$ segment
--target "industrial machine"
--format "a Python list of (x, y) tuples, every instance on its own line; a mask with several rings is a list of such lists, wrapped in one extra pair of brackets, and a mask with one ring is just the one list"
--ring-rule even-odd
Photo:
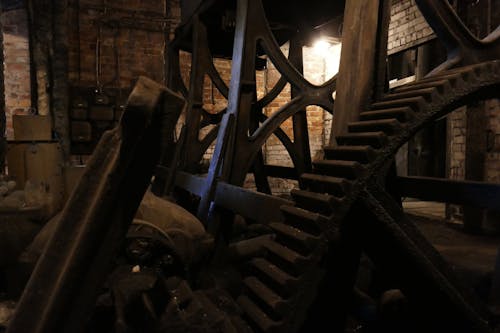
[[(82, 179), (63, 211), (23, 293), (7, 333), (34, 332), (345, 332), (493, 332), (497, 318), (456, 276), (454, 272), (402, 211), (399, 198), (406, 195), (498, 210), (499, 185), (429, 179), (397, 178), (392, 164), (397, 150), (422, 128), (456, 108), (473, 100), (500, 97), (500, 29), (483, 40), (476, 39), (465, 27), (446, 0), (416, 0), (418, 6), (448, 51), (448, 59), (422, 80), (400, 86), (393, 91), (384, 90), (387, 29), (387, 15), (391, 1), (380, 1), (376, 57), (370, 60), (377, 65), (371, 101), (324, 152), (324, 158), (313, 162), (310, 157), (306, 106), (317, 105), (335, 114), (333, 93), (342, 83), (335, 77), (321, 85), (313, 85), (302, 76), (302, 47), (314, 33), (337, 31), (344, 1), (315, 1), (217, 0), (183, 2), (183, 20), (171, 45), (168, 89), (142, 77), (132, 92), (119, 126), (103, 135)], [(199, 246), (189, 247), (190, 232), (168, 230), (156, 223), (132, 221), (153, 175), (152, 191), (158, 196), (171, 198), (198, 218), (206, 232), (195, 240)], [(399, 306), (385, 322), (372, 297), (356, 287), (356, 276), (361, 261), (368, 261), (385, 279), (381, 290), (398, 289), (390, 304)], [(294, 167), (284, 168), (264, 164), (261, 147), (272, 134), (278, 137), (289, 153)], [(283, 76), (263, 98), (257, 99), (255, 73), (266, 61), (271, 61)], [(215, 113), (203, 109), (203, 87), (205, 74), (227, 101), (227, 108)], [(288, 199), (271, 195), (267, 176), (298, 180), (299, 186)], [(262, 110), (290, 83), (292, 100), (269, 117)], [(214, 66), (215, 56), (232, 58), (231, 81), (228, 87)], [(191, 52), (192, 60), (188, 86), (182, 81), (179, 60), (181, 50)], [(199, 169), (201, 158), (215, 140), (215, 146), (208, 170)], [(253, 173), (258, 192), (241, 187), (248, 173)], [(292, 139), (279, 126), (290, 117), (294, 125)], [(185, 115), (183, 128), (176, 134), (176, 125), (181, 112)], [(282, 43), (289, 42), (288, 58), (279, 50)], [(199, 131), (208, 126), (212, 126), (201, 140)]]

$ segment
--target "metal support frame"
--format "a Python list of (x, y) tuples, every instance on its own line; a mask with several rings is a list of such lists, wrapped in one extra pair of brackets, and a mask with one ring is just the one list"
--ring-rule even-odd
[[(352, 135), (342, 140), (357, 139), (315, 165), (319, 180), (295, 194), (295, 202), (248, 191), (240, 187), (249, 171), (253, 170), (261, 179), (269, 174), (259, 155), (266, 140), (274, 134), (282, 141), (292, 158), (297, 176), (311, 168), (305, 107), (316, 104), (333, 113), (332, 94), (336, 87), (336, 77), (318, 87), (305, 80), (301, 72), (300, 38), (291, 42), (289, 60), (283, 55), (266, 19), (262, 0), (238, 0), (230, 87), (226, 86), (214, 66), (202, 20), (196, 15), (178, 31), (178, 36), (171, 46), (169, 81), (171, 87), (187, 98), (185, 134), (177, 143), (176, 154), (172, 155), (173, 133), (183, 99), (142, 78), (133, 93), (119, 127), (104, 136), (82, 181), (63, 212), (57, 230), (40, 260), (18, 306), (7, 332), (78, 332), (95, 301), (95, 297), (146, 188), (163, 147), (158, 180), (168, 182), (159, 190), (163, 194), (174, 184), (199, 197), (198, 216), (205, 221), (219, 213), (253, 215), (253, 209), (261, 209), (254, 216), (259, 223), (268, 223), (274, 232), (284, 237), (268, 238), (269, 246), (282, 249), (274, 254), (285, 257), (275, 261), (265, 254), (255, 262), (254, 270), (263, 270), (274, 283), (260, 287), (261, 301), (273, 300), (261, 309), (257, 303), (252, 303), (245, 287), (237, 301), (249, 319), (263, 331), (298, 331), (303, 322), (312, 319), (322, 321), (329, 317), (329, 307), (322, 306), (326, 296), (333, 295), (337, 313), (332, 317), (336, 328), (342, 331), (345, 315), (345, 305), (350, 299), (359, 257), (362, 249), (383, 269), (394, 274), (408, 296), (417, 300), (416, 304), (425, 307), (426, 297), (437, 297), (436, 303), (423, 311), (431, 326), (436, 313), (443, 309), (445, 321), (439, 324), (444, 330), (449, 322), (456, 331), (489, 332), (487, 316), (469, 293), (459, 285), (439, 255), (404, 216), (401, 208), (382, 186), (397, 149), (421, 128), (476, 93), (497, 88), (500, 83), (498, 61), (446, 72), (446, 76), (424, 80), (423, 84), (442, 85), (430, 91), (409, 86), (399, 87), (407, 90), (381, 96), (381, 88), (376, 89), (375, 96), (387, 99), (370, 105), (389, 118), (356, 122), (346, 129)], [(459, 64), (472, 64), (498, 57), (498, 30), (481, 42), (471, 39), (459, 20), (451, 14), (446, 1), (417, 0), (425, 16), (448, 46), (450, 59), (434, 72)], [(258, 49), (262, 49), (282, 75), (275, 87), (259, 101), (256, 95), (255, 62)], [(228, 100), (228, 109), (212, 116), (203, 110), (202, 92), (205, 74)], [(192, 65), (189, 89), (181, 82), (179, 53), (186, 38), (192, 41)], [(292, 100), (268, 118), (263, 113), (263, 108), (281, 92), (287, 82), (292, 85)], [(216, 137), (217, 141), (207, 177), (192, 174), (201, 156)], [(498, 187), (466, 183), (446, 183), (442, 186), (448, 192), (465, 187), (498, 191)], [(414, 192), (418, 194), (420, 185), (442, 183), (421, 179), (399, 178), (399, 183), (416, 184)], [(293, 118), (294, 140), (290, 139), (279, 127), (289, 117)], [(199, 139), (199, 129), (210, 123), (219, 125), (204, 140)], [(264, 313), (270, 309), (280, 311), (281, 305), (293, 309), (274, 319)], [(330, 281), (336, 282), (334, 294), (322, 293)], [(310, 304), (324, 311), (318, 315), (307, 313)], [(407, 112), (394, 118), (394, 107), (404, 108)], [(286, 273), (289, 268), (300, 271), (300, 279)], [(379, 77), (383, 60), (373, 59)], [(287, 291), (286, 298), (274, 292), (273, 287)], [(267, 190), (265, 181), (259, 180), (260, 190)], [(376, 128), (378, 136), (360, 136), (359, 134), (373, 133)], [(172, 103), (164, 109), (160, 108), (161, 101)], [(469, 201), (468, 196), (450, 198)], [(189, 147), (181, 157), (182, 146)], [(387, 18), (382, 15), (377, 18), (385, 22)], [(377, 44), (384, 45), (383, 37)]]
[(415, 0), (416, 3), (426, 19), (438, 37), (444, 44), (447, 50), (447, 61), (442, 64), (429, 73), (428, 75), (432, 75), (449, 68), (468, 65), (498, 59), (500, 58), (500, 26), (498, 27), (485, 38), (480, 40), (474, 36), (460, 19), (447, 0)]
[[(336, 77), (319, 86), (310, 83), (302, 76), (302, 42), (299, 35), (290, 41), (290, 49), (288, 59), (283, 55), (266, 18), (261, 0), (248, 2), (241, 0), (238, 5), (232, 62), (232, 73), (230, 87), (226, 86), (215, 67), (209, 47), (203, 20), (196, 13), (189, 22), (178, 29), (176, 38), (171, 44), (170, 87), (182, 93), (188, 101), (186, 113), (186, 125), (187, 133), (182, 156), (177, 169), (171, 168), (170, 173), (182, 170), (195, 174), (200, 160), (212, 142), (216, 140), (215, 148), (198, 207), (198, 216), (203, 220), (207, 220), (209, 208), (214, 199), (215, 188), (220, 181), (241, 186), (248, 172), (254, 172), (258, 190), (267, 193), (271, 192), (267, 181), (269, 166), (264, 164), (262, 156), (262, 147), (271, 135), (276, 135), (286, 148), (294, 164), (296, 180), (300, 174), (311, 170), (311, 160), (307, 127), (307, 115), (305, 109), (307, 105), (317, 105), (333, 113), (333, 100), (332, 95), (336, 86)], [(255, 69), (257, 49), (262, 49), (269, 60), (273, 62), (282, 76), (273, 88), (262, 99), (257, 99)], [(222, 95), (228, 99), (228, 107), (213, 115), (203, 109), (202, 93), (205, 74), (209, 77)], [(192, 60), (189, 89), (184, 86), (180, 74), (179, 53), (187, 40), (191, 41)], [(281, 93), (287, 83), (292, 85), (292, 100), (269, 117), (264, 114), (265, 107)], [(293, 140), (279, 127), (290, 116), (293, 122)], [(203, 140), (199, 140), (199, 130), (209, 124), (217, 124)]]

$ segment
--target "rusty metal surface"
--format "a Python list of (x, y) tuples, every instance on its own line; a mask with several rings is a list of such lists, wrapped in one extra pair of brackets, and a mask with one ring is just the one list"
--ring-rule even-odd
[[(227, 87), (214, 67), (211, 45), (206, 41), (210, 30), (206, 22), (195, 17), (180, 29), (171, 49), (169, 85), (187, 99), (185, 136), (173, 150), (174, 127), (182, 100), (143, 78), (133, 93), (120, 127), (104, 136), (83, 182), (66, 207), (55, 235), (42, 257), (24, 294), (8, 332), (78, 332), (95, 301), (96, 293), (110, 267), (110, 260), (117, 251), (162, 151), (162, 159), (156, 176), (159, 194), (175, 196), (181, 188), (200, 201), (192, 200), (201, 220), (208, 224), (217, 243), (206, 255), (218, 258), (206, 261), (198, 276), (203, 282), (173, 276), (165, 281), (160, 274), (146, 269), (135, 277), (128, 271), (119, 277), (112, 291), (116, 295), (125, 292), (152, 297), (159, 285), (163, 313), (155, 313), (145, 300), (148, 325), (157, 322), (160, 331), (183, 331), (203, 328), (226, 332), (283, 332), (343, 330), (362, 251), (382, 270), (397, 282), (402, 294), (419, 310), (418, 331), (491, 332), (489, 314), (430, 244), (403, 215), (397, 201), (385, 185), (394, 155), (418, 130), (457, 107), (479, 98), (499, 97), (500, 65), (498, 58), (498, 41), (494, 35), (480, 42), (471, 39), (443, 2), (418, 1), (422, 10), (450, 52), (449, 61), (438, 68), (432, 77), (403, 86), (385, 96), (379, 86), (376, 90), (377, 100), (361, 113), (359, 121), (350, 123), (347, 134), (336, 138), (338, 145), (324, 147), (325, 159), (310, 161), (305, 107), (314, 104), (333, 112), (332, 93), (337, 85), (335, 78), (317, 87), (303, 78), (298, 39), (292, 41), (288, 60), (281, 52), (265, 14), (264, 1), (239, 0), (235, 20), (235, 36), (231, 85)], [(273, 133), (281, 140), (291, 156), (301, 186), (290, 193), (291, 201), (240, 188), (247, 174), (254, 171), (260, 191), (266, 191), (266, 179), (269, 171), (259, 158), (263, 144)], [(283, 75), (276, 85), (263, 99), (257, 100), (255, 79), (256, 55), (264, 51)], [(205, 73), (228, 101), (228, 107), (214, 115), (203, 110), (203, 85)], [(282, 91), (287, 82), (292, 85), (292, 100), (268, 119), (261, 110)], [(180, 76), (179, 55), (187, 40), (193, 53), (189, 87), (185, 86)], [(198, 175), (198, 163), (206, 149), (217, 138), (215, 151), (206, 177)], [(119, 298), (116, 307), (118, 322), (116, 329), (126, 329), (125, 300)], [(293, 140), (278, 128), (291, 116), (294, 124)], [(244, 230), (235, 240), (230, 237), (237, 220), (235, 215), (249, 223), (236, 225)], [(205, 139), (199, 140), (199, 130), (210, 124), (217, 125)], [(171, 102), (171, 109), (157, 108), (162, 96)], [(139, 286), (128, 283), (139, 275), (144, 278)], [(379, 77), (383, 61), (376, 59)], [(254, 237), (242, 238), (246, 232)], [(195, 283), (202, 290), (193, 290)]]
[[(462, 332), (489, 332), (488, 323), (489, 317), (472, 293), (459, 283), (451, 269), (409, 221), (405, 220), (400, 207), (381, 185), (394, 155), (402, 144), (414, 135), (418, 130), (438, 117), (471, 100), (498, 96), (500, 77), (499, 61), (492, 61), (441, 73), (422, 82), (407, 85), (383, 97), (381, 101), (372, 104), (369, 110), (362, 112), (360, 121), (349, 124), (349, 133), (338, 139), (340, 147), (325, 147), (325, 155), (329, 159), (315, 163), (317, 173), (344, 178), (350, 185), (343, 195), (344, 206), (335, 210), (328, 222), (337, 221), (341, 224), (355, 224), (359, 234), (354, 238), (361, 239), (363, 248), (375, 264), (397, 280), (403, 291), (421, 312), (421, 324), (427, 330), (452, 329)], [(365, 221), (349, 219), (342, 210), (348, 211), (349, 201), (354, 202), (358, 198), (363, 201), (367, 212)], [(423, 83), (433, 87), (428, 90), (420, 88)], [(315, 184), (308, 189), (313, 190), (319, 186)], [(327, 234), (329, 226), (325, 224)], [(398, 107), (399, 113), (393, 111)], [(440, 315), (435, 317), (436, 310)]]
[[(331, 93), (335, 90), (335, 78), (321, 86), (310, 85), (302, 76), (299, 56), (292, 51), (297, 45), (291, 44), (291, 54), (287, 60), (282, 54), (265, 17), (265, 9), (261, 1), (240, 0), (235, 18), (236, 33), (233, 54), (232, 80), (229, 87), (217, 87), (228, 100), (228, 107), (211, 120), (219, 126), (215, 152), (206, 178), (178, 172), (183, 180), (178, 185), (201, 199), (197, 215), (206, 222), (222, 223), (221, 234), (231, 228), (227, 212), (237, 212), (251, 220), (251, 210), (261, 208), (243, 188), (239, 193), (241, 200), (233, 200), (234, 190), (224, 193), (218, 189), (225, 184), (240, 186), (249, 171), (264, 170), (264, 176), (269, 176), (271, 168), (257, 164), (261, 147), (271, 134), (276, 134), (290, 154), (302, 188), (291, 191), (293, 202), (279, 207), (283, 218), (274, 217), (268, 224), (276, 238), (267, 240), (267, 252), (251, 260), (249, 269), (243, 272), (243, 289), (237, 299), (248, 323), (258, 331), (299, 331), (302, 325), (322, 329), (318, 323), (326, 322), (342, 330), (345, 305), (351, 298), (350, 292), (361, 249), (376, 259), (378, 265), (399, 278), (404, 291), (422, 311), (421, 329), (429, 331), (449, 327), (461, 332), (488, 332), (488, 316), (470, 293), (457, 282), (453, 273), (425, 239), (413, 231), (410, 222), (400, 227), (401, 213), (390, 200), (362, 199), (380, 190), (373, 186), (386, 177), (387, 166), (400, 146), (427, 124), (457, 107), (477, 98), (498, 97), (499, 75), (496, 32), (483, 41), (472, 40), (460, 22), (443, 2), (419, 1), (419, 6), (437, 34), (448, 46), (449, 60), (434, 71), (435, 76), (402, 87), (390, 94), (384, 94), (385, 82), (378, 82), (375, 95), (376, 101), (361, 113), (359, 122), (351, 123), (347, 134), (337, 138), (338, 147), (325, 147), (325, 159), (313, 162), (300, 163), (309, 152), (304, 147), (308, 140), (302, 111), (307, 105), (316, 104), (332, 111)], [(283, 75), (274, 88), (261, 101), (255, 98), (255, 54), (264, 52)], [(179, 39), (193, 37), (193, 55), (200, 55), (203, 49), (204, 65), (209, 67), (210, 46), (199, 38), (210, 33), (202, 21), (195, 21), (188, 29), (186, 25), (178, 33), (178, 50), (184, 45)], [(258, 112), (278, 94), (288, 81), (294, 88), (292, 101), (268, 119)], [(194, 96), (193, 87), (199, 87), (203, 70), (193, 70), (189, 90), (181, 84), (179, 66), (175, 63), (171, 82), (186, 96)], [(203, 113), (199, 97), (192, 99), (192, 138), (197, 137)], [(278, 129), (282, 121), (294, 116), (297, 144)], [(376, 60), (378, 81), (383, 81), (385, 58), (381, 51)], [(441, 323), (433, 325), (433, 313), (444, 310)], [(405, 263), (412, 267), (408, 272), (398, 271), (396, 266)], [(425, 302), (433, 296), (431, 290), (440, 295), (431, 306)], [(201, 152), (199, 142), (185, 144)], [(375, 239), (363, 236), (363, 230), (370, 230)], [(248, 202), (250, 207), (241, 210), (242, 202)], [(261, 216), (272, 215), (270, 211), (262, 211)], [(334, 307), (335, 315), (324, 311)], [(225, 206), (222, 214), (218, 201)], [(380, 44), (384, 45), (384, 37), (380, 35)], [(303, 288), (306, 292), (291, 292)], [(463, 66), (450, 71), (453, 66)]]
[(165, 88), (146, 78), (140, 78), (128, 100), (127, 109), (118, 127), (105, 134), (88, 164), (87, 169), (75, 191), (64, 209), (54, 234), (42, 255), (22, 296), (7, 332), (79, 332), (94, 304), (97, 291), (110, 268), (110, 263), (117, 252), (149, 182), (160, 153), (160, 137), (163, 121), (167, 119), (183, 105), (183, 100), (174, 94), (168, 94)]
[(500, 26), (482, 40), (475, 37), (460, 19), (453, 9), (449, 2), (445, 0), (417, 0), (415, 1), (423, 15), (438, 37), (444, 44), (447, 50), (447, 61), (442, 64), (428, 74), (432, 75), (446, 69), (454, 67), (471, 65), (476, 63), (495, 60), (500, 58)]
[[(304, 31), (292, 39), (288, 59), (283, 55), (275, 38), (269, 21), (266, 17), (266, 4), (260, 1), (246, 3), (240, 0), (237, 18), (238, 26), (235, 39), (239, 44), (234, 46), (233, 54), (231, 87), (227, 87), (214, 67), (212, 48), (207, 42), (210, 32), (202, 19), (193, 18), (188, 26), (181, 26), (171, 46), (169, 86), (183, 94), (188, 101), (186, 112), (186, 135), (183, 152), (177, 169), (194, 173), (199, 172), (199, 162), (210, 144), (216, 141), (214, 156), (209, 167), (206, 184), (196, 192), (202, 193), (198, 213), (199, 218), (206, 221), (210, 204), (213, 200), (215, 182), (223, 180), (230, 184), (240, 186), (248, 172), (254, 173), (257, 187), (262, 192), (270, 192), (267, 177), (271, 175), (269, 166), (264, 165), (261, 150), (266, 140), (273, 134), (277, 136), (289, 153), (296, 171), (288, 173), (295, 178), (302, 173), (312, 170), (307, 125), (307, 113), (304, 109), (310, 105), (319, 105), (329, 112), (333, 112), (333, 101), (332, 96), (336, 82), (335, 77), (320, 86), (312, 84), (302, 76), (302, 51)], [(264, 97), (257, 100), (255, 74), (257, 49), (262, 49), (282, 75), (276, 84)], [(221, 94), (228, 99), (228, 107), (212, 115), (204, 109), (202, 101), (203, 91), (203, 79), (207, 74)], [(180, 76), (179, 53), (184, 42), (192, 43), (192, 60), (189, 87), (185, 86)], [(292, 87), (292, 100), (271, 116), (264, 116), (264, 110), (284, 88), (288, 82)], [(293, 118), (293, 137), (285, 133), (280, 127), (286, 119)], [(209, 130), (209, 134), (200, 140), (200, 132), (205, 126), (214, 124), (218, 127)], [(155, 187), (161, 192), (161, 186), (156, 182)], [(243, 29), (247, 21), (252, 23)], [(170, 166), (166, 160), (163, 166)]]

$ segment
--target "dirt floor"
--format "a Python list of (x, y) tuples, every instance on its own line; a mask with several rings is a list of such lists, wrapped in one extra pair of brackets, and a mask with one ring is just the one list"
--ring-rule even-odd
[(449, 222), (443, 219), (407, 214), (415, 222), (417, 226), (426, 237), (443, 256), (464, 280), (467, 285), (472, 286), (480, 295), (482, 299), (488, 300), (490, 297), (492, 276), (495, 269), (495, 263), (500, 243), (500, 235), (485, 234), (481, 235), (473, 235), (463, 232), (461, 224)]

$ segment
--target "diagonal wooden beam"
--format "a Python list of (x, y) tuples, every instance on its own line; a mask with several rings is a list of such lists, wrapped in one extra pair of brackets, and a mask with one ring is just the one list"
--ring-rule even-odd
[(94, 306), (97, 293), (112, 266), (112, 260), (116, 255), (143, 196), (151, 180), (154, 168), (159, 159), (162, 131), (173, 130), (174, 124), (163, 123), (177, 118), (170, 115), (183, 107), (184, 101), (180, 97), (147, 78), (140, 78), (129, 98), (126, 110), (118, 126), (104, 134), (89, 162), (82, 178), (62, 212), (53, 236), (47, 245), (24, 291), (15, 314), (8, 328), (9, 333), (34, 333), (81, 332), (90, 312)]

